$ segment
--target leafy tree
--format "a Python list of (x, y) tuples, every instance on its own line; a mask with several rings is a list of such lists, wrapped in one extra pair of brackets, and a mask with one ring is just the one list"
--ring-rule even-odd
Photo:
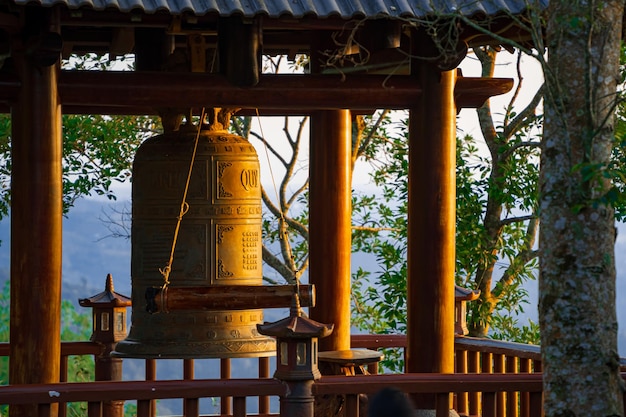
[[(457, 141), (457, 189), (456, 280), (458, 285), (480, 290), (480, 298), (468, 305), (468, 325), (471, 336), (503, 338), (508, 340), (538, 343), (537, 325), (532, 322), (521, 326), (516, 317), (528, 301), (528, 295), (523, 286), (524, 282), (535, 277), (537, 251), (534, 247), (538, 223), (536, 210), (539, 142), (536, 132), (541, 119), (534, 113), (541, 98), (540, 91), (520, 113), (514, 113), (514, 106), (522, 83), (518, 60), (518, 86), (499, 124), (494, 119), (489, 101), (477, 111), (483, 137), (481, 142), (470, 136), (459, 137)], [(406, 329), (406, 272), (407, 232), (406, 228), (408, 187), (408, 129), (404, 122), (395, 133), (384, 135), (384, 139), (375, 144), (370, 158), (376, 163), (373, 179), (382, 189), (383, 202), (379, 202), (372, 207), (378, 213), (376, 225), (385, 225), (388, 231), (360, 245), (358, 249), (375, 254), (381, 271), (372, 277), (358, 271), (354, 278), (355, 302), (354, 310), (355, 324), (366, 331), (389, 333), (403, 333)], [(488, 47), (474, 49), (481, 63), (483, 76), (492, 76), (496, 61), (496, 50)], [(392, 359), (383, 365), (393, 368), (396, 356), (387, 354)]]
[[(132, 159), (137, 148), (145, 138), (161, 129), (158, 118), (143, 116), (73, 115), (63, 115), (63, 198), (65, 214), (78, 198), (92, 194), (104, 195), (110, 199), (116, 199), (112, 186), (114, 182), (130, 181)], [(10, 203), (11, 149), (11, 128), (9, 115), (0, 115), (0, 218), (8, 216)], [(75, 56), (63, 63), (64, 67), (79, 70), (89, 70), (129, 69), (133, 61), (123, 57), (117, 61), (110, 61), (107, 55), (101, 56), (93, 54), (82, 56)]]

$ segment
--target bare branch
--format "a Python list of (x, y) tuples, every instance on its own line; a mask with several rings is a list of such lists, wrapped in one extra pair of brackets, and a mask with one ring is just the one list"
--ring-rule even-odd
[(357, 231), (377, 232), (388, 231), (394, 232), (398, 232), (401, 230), (397, 228), (385, 227), (378, 227), (358, 226), (352, 226), (352, 230)]
[(499, 299), (508, 286), (510, 286), (517, 277), (527, 263), (539, 255), (539, 251), (533, 249), (539, 224), (539, 219), (535, 217), (530, 220), (525, 233), (525, 240), (524, 249), (519, 252), (517, 256), (515, 256), (508, 268), (504, 272), (493, 292), (495, 298)]
[(521, 148), (527, 147), (530, 148), (540, 148), (542, 144), (539, 142), (530, 141), (528, 142), (519, 142), (512, 145), (505, 151), (501, 154), (501, 160), (505, 160), (511, 156), (514, 152)]
[[(484, 105), (477, 109), (477, 113), (481, 131), (491, 154), (492, 161), (497, 161), (497, 149), (498, 147), (496, 143), (497, 133), (494, 123), (491, 111), (490, 100), (487, 100)], [(482, 70), (480, 74), (484, 77), (492, 77), (494, 72), (496, 52), (492, 48), (486, 47), (484, 48), (474, 48), (474, 52), (481, 63)]]
[(250, 130), (249, 135), (254, 137), (262, 142), (266, 149), (270, 152), (280, 161), (283, 166), (287, 166), (287, 162), (282, 156), (264, 137), (256, 132), (251, 131)]
[[(294, 174), (303, 139), (303, 135), (304, 131), (303, 126), (308, 118), (306, 117), (301, 119), (299, 128), (295, 139), (292, 145), (293, 151), (289, 161), (285, 167), (286, 171), (282, 179), (279, 190), (280, 205), (283, 213), (287, 212), (290, 203), (288, 203), (294, 199), (289, 199), (286, 197), (289, 184)], [(287, 124), (287, 120), (285, 120), (285, 127)]]
[(281, 217), (281, 213), (280, 209), (276, 206), (268, 195), (265, 189), (265, 187), (261, 187), (262, 200), (268, 209), (272, 214), (274, 217), (279, 218)]
[(504, 226), (509, 225), (514, 223), (518, 223), (530, 220), (536, 219), (538, 215), (532, 214), (531, 215), (514, 217), (502, 219), (500, 223), (501, 226)]
[(279, 273), (283, 278), (286, 282), (293, 283), (294, 281), (294, 271), (290, 270), (288, 266), (285, 264), (276, 256), (263, 244), (262, 251), (262, 257), (264, 262)]
[(309, 233), (307, 227), (301, 223), (290, 217), (286, 217), (285, 220), (289, 227), (293, 229), (298, 232), (298, 234), (304, 238), (304, 239), (308, 240)]
[(288, 225), (290, 227), (297, 231), (299, 235), (308, 240), (308, 228), (303, 224), (288, 216), (285, 216), (286, 212), (282, 213), (279, 208), (275, 205), (267, 194), (266, 190), (262, 186), (262, 200), (272, 215), (278, 219), (284, 218), (284, 220)]
[(110, 233), (110, 234), (96, 240), (97, 241), (101, 241), (107, 238), (123, 238), (127, 240), (131, 238), (131, 225), (130, 227), (131, 216), (129, 206), (125, 205), (121, 210), (115, 207), (110, 207), (111, 211), (107, 212), (103, 209), (101, 210), (103, 217), (99, 217), (100, 221), (105, 224)]
[(524, 250), (517, 255), (514, 260), (504, 272), (498, 283), (499, 283), (493, 291), (493, 295), (497, 300), (501, 297), (505, 289), (512, 284), (527, 263), (539, 255), (539, 250)]
[(307, 188), (308, 190), (309, 183), (309, 179), (307, 178), (305, 182), (294, 192), (287, 202), (290, 207), (300, 194), (302, 194)]
[(537, 91), (534, 96), (530, 103), (505, 126), (504, 131), (504, 136), (508, 138), (515, 132), (522, 130), (525, 127), (532, 121), (530, 116), (534, 115), (534, 114), (539, 103), (543, 98), (544, 90), (544, 85), (542, 85)]
[(521, 69), (521, 62), (522, 54), (518, 51), (516, 63), (516, 69), (518, 80), (517, 84), (508, 105), (506, 109), (505, 126), (505, 129), (508, 122), (510, 113), (514, 107), (514, 105), (520, 93), (522, 87), (523, 81), (523, 77)]
[(365, 129), (365, 124), (362, 116), (357, 117), (357, 134), (354, 135), (352, 142), (352, 158), (351, 165), (353, 170), (357, 159), (362, 156), (369, 145), (375, 137), (377, 137), (376, 133), (390, 110), (385, 108), (381, 113), (364, 139), (362, 135)]

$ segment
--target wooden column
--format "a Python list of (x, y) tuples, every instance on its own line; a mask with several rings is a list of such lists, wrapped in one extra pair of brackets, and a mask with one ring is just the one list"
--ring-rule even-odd
[[(410, 109), (409, 133), (409, 206), (407, 308), (408, 314), (408, 339), (407, 372), (454, 373), (454, 288), (455, 250), (455, 171), (456, 109), (453, 96), (456, 71), (442, 72), (432, 65), (418, 61), (416, 79), (423, 88), (423, 94), (414, 108)], [(434, 408), (434, 399), (415, 399), (419, 408)]]
[(309, 270), (310, 282), (316, 286), (317, 305), (309, 311), (312, 319), (325, 324), (334, 324), (334, 332), (318, 342), (320, 351), (350, 349), (350, 294), (351, 272), (350, 267), (351, 245), (351, 118), (349, 110), (316, 111), (311, 117), (310, 153), (309, 242), (310, 265)]
[[(26, 13), (24, 20), (27, 24), (23, 45), (15, 45), (13, 55), (22, 86), (17, 101), (11, 108), (12, 128), (11, 233), (11, 267), (10, 360), (9, 383), (14, 384), (54, 383), (59, 381), (60, 363), (60, 332), (62, 229), (62, 148), (61, 109), (57, 92), (58, 63), (49, 66), (28, 41), (36, 42), (37, 37), (46, 36), (50, 27), (47, 12), (40, 9)], [(37, 415), (37, 406), (13, 406), (10, 411), (12, 417)], [(54, 406), (51, 413), (57, 414)]]

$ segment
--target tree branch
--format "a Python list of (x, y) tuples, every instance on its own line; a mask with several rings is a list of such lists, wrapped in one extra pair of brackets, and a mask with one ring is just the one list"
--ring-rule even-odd
[(530, 116), (533, 116), (539, 103), (543, 99), (544, 89), (544, 83), (539, 89), (538, 89), (530, 103), (507, 124), (504, 128), (504, 136), (508, 138), (515, 132), (519, 131), (528, 126), (532, 120)]
[(264, 137), (257, 133), (250, 130), (249, 135), (254, 137), (260, 141), (262, 142), (266, 149), (270, 152), (280, 161), (283, 166), (287, 166), (287, 161), (280, 154)]
[(509, 158), (515, 151), (521, 148), (526, 147), (540, 148), (541, 146), (541, 142), (535, 142), (529, 141), (531, 142), (519, 142), (512, 145), (505, 151), (501, 154), (501, 160), (505, 160)]
[(539, 255), (539, 251), (533, 249), (536, 237), (536, 234), (539, 223), (539, 219), (535, 217), (530, 220), (525, 233), (525, 241), (524, 248), (514, 257), (509, 266), (504, 272), (493, 292), (494, 297), (499, 300), (506, 289), (517, 277), (527, 263)]
[(290, 270), (288, 266), (284, 263), (276, 256), (263, 244), (262, 251), (262, 257), (264, 262), (279, 273), (287, 283), (294, 283), (294, 271)]
[(515, 217), (503, 219), (501, 220), (500, 225), (503, 226), (510, 225), (510, 224), (522, 222), (535, 219), (537, 218), (537, 214), (531, 214), (531, 215)]
[(385, 227), (378, 227), (358, 226), (352, 226), (352, 230), (357, 231), (361, 231), (374, 232), (374, 233), (378, 232), (387, 231), (396, 232), (400, 232), (401, 230), (397, 228)]

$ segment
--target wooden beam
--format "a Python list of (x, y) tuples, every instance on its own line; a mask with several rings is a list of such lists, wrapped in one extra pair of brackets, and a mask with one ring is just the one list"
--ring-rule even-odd
[[(349, 108), (355, 110), (369, 110), (373, 108), (407, 109), (415, 106), (423, 90), (410, 76), (356, 75), (338, 76), (324, 75), (262, 75), (256, 87), (233, 87), (222, 75), (193, 73), (133, 72), (63, 71), (60, 76), (59, 89), (65, 113), (88, 114), (98, 112), (102, 114), (144, 114), (149, 109), (163, 107), (196, 107), (209, 106), (243, 108), (280, 109), (290, 111), (294, 109), (307, 110)], [(463, 77), (458, 79), (455, 90), (457, 108), (478, 107), (490, 97), (508, 92), (513, 87), (513, 80), (506, 78), (477, 78)], [(0, 74), (0, 101), (8, 102), (14, 101), (21, 84), (15, 75)]]

